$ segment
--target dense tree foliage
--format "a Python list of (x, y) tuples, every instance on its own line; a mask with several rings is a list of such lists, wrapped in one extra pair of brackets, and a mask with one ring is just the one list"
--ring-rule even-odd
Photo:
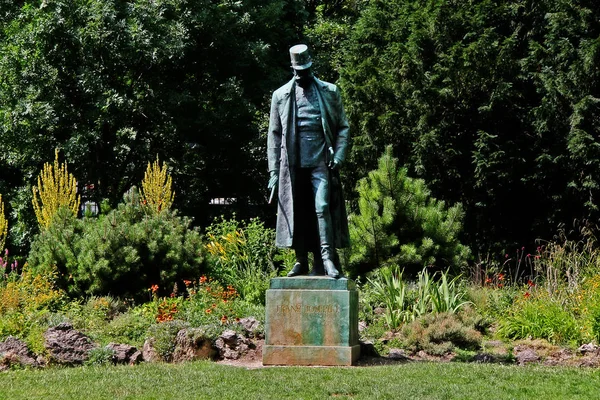
[(424, 178), (435, 196), (453, 203), (461, 201), (466, 211), (465, 229), (470, 241), (484, 251), (495, 246), (530, 243), (538, 237), (550, 238), (558, 223), (584, 217), (598, 217), (599, 176), (600, 86), (600, 8), (591, 1), (574, 0), (496, 1), (487, 0), (453, 1), (382, 0), (369, 2), (349, 36), (341, 75), (355, 139), (351, 163), (354, 183), (374, 166), (377, 158), (388, 143), (394, 145), (394, 153), (409, 169), (409, 174)]
[(289, 78), (288, 46), (306, 40), (314, 49), (316, 72), (322, 79), (340, 83), (353, 130), (354, 146), (343, 174), (355, 213), (360, 213), (356, 183), (377, 167), (377, 160), (388, 144), (410, 177), (423, 179), (434, 198), (463, 206), (466, 241), (477, 253), (514, 245), (529, 245), (535, 238), (549, 238), (559, 223), (571, 223), (573, 219), (598, 219), (600, 187), (600, 100), (600, 8), (590, 0), (466, 0), (340, 0), (332, 1), (310, 0), (127, 0), (0, 0), (0, 188), (10, 214), (12, 245), (26, 245), (35, 226), (29, 186), (45, 161), (51, 160), (54, 149), (60, 147), (86, 196), (98, 201), (107, 197), (114, 206), (131, 185), (141, 180), (146, 164), (158, 156), (172, 168), (176, 207), (201, 221), (209, 214), (207, 203), (213, 197), (238, 198), (241, 208), (264, 201), (266, 116), (270, 93)]
[(304, 15), (297, 0), (202, 1), (170, 0), (92, 0), (43, 0), (2, 4), (0, 44), (0, 140), (2, 144), (0, 190), (13, 190), (8, 196), (18, 223), (13, 226), (13, 241), (27, 236), (26, 226), (31, 226), (31, 215), (20, 205), (29, 203), (26, 188), (43, 163), (51, 159), (55, 147), (61, 147), (82, 187), (94, 189), (87, 194), (96, 200), (108, 198), (114, 206), (132, 184), (140, 181), (147, 163), (159, 155), (172, 169), (179, 208), (187, 215), (205, 216), (210, 197), (259, 198), (264, 178), (264, 146), (259, 138), (259, 121), (263, 121), (270, 90), (286, 79), (287, 53), (281, 51), (294, 42)]

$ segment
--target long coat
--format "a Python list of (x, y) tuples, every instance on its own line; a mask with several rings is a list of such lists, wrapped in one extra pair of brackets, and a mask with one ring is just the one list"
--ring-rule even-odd
[[(279, 171), (278, 192), (278, 207), (276, 231), (276, 246), (281, 247), (290, 247), (297, 248), (300, 241), (312, 242), (304, 238), (299, 238), (297, 232), (305, 232), (307, 222), (304, 214), (300, 212), (301, 206), (298, 199), (306, 200), (308, 196), (303, 196), (296, 188), (296, 169), (299, 164), (296, 131), (295, 80), (293, 79), (273, 93), (271, 105), (267, 145), (269, 171)], [(327, 148), (331, 147), (334, 151), (334, 158), (339, 164), (345, 160), (348, 145), (349, 127), (338, 88), (334, 85), (315, 78), (323, 130)], [(334, 247), (341, 248), (349, 246), (348, 221), (338, 171), (330, 171), (330, 211), (333, 225)], [(314, 234), (316, 239), (317, 233), (315, 225)]]

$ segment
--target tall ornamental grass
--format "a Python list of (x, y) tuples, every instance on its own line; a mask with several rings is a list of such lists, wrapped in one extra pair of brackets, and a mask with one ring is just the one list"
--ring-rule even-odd
[(384, 314), (385, 322), (390, 329), (396, 329), (405, 322), (412, 321), (427, 314), (448, 313), (452, 314), (457, 312), (463, 307), (468, 304), (466, 288), (460, 284), (460, 275), (450, 279), (448, 271), (430, 274), (425, 267), (419, 274), (417, 280), (414, 284), (404, 281), (403, 273), (398, 266), (380, 268), (368, 278), (368, 285), (385, 309)]

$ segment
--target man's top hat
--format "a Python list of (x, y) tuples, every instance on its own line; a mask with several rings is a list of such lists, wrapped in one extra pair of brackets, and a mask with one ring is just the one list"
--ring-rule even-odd
[(310, 68), (312, 65), (312, 61), (306, 45), (302, 44), (298, 44), (290, 48), (289, 53), (290, 51), (291, 64), (292, 68), (296, 70), (304, 70)]

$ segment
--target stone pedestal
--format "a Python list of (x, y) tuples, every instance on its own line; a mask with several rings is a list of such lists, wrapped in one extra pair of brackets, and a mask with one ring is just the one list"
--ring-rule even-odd
[(289, 278), (275, 278), (270, 281), (270, 288), (266, 294), (265, 344), (263, 348), (263, 365), (326, 365), (330, 366), (353, 365), (359, 356), (360, 347), (358, 341), (358, 296), (354, 282), (345, 278), (337, 279), (326, 277), (315, 277), (304, 276)]

